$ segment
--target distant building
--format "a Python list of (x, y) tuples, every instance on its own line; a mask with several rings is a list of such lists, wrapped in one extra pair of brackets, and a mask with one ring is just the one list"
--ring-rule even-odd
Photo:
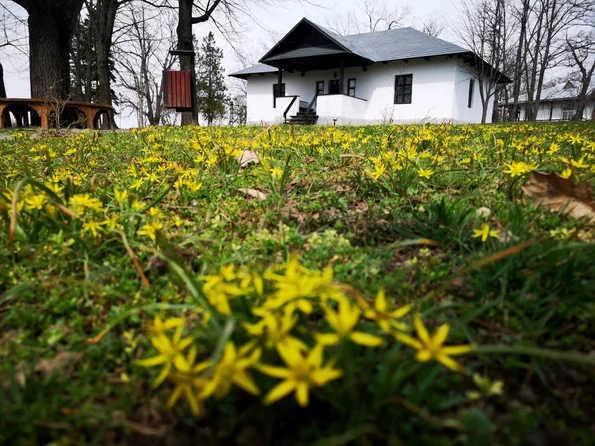
[[(286, 122), (310, 124), (360, 124), (434, 122), (481, 123), (482, 109), (478, 78), (478, 69), (498, 82), (510, 82), (507, 77), (490, 66), (469, 50), (410, 28), (402, 28), (379, 32), (341, 36), (304, 18), (268, 52), (261, 58), (260, 64), (234, 73), (229, 76), (247, 80), (247, 123), (263, 123)], [(493, 105), (493, 96), (489, 102), (487, 117), (491, 120)]]
[[(578, 88), (572, 82), (568, 81), (559, 85), (546, 89), (542, 90), (540, 103), (537, 114), (536, 121), (570, 121), (576, 113), (577, 107)], [(595, 120), (595, 88), (593, 88), (590, 93), (588, 100), (583, 113), (582, 120)], [(525, 119), (527, 107), (527, 95), (520, 95), (517, 111), (517, 120), (524, 121)]]

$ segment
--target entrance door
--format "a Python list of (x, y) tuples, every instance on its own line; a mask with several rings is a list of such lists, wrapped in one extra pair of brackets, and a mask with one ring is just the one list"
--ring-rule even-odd
[(316, 94), (319, 95), (323, 95), (324, 93), (324, 81), (317, 81), (316, 84)]
[(339, 80), (330, 80), (329, 87), (329, 94), (339, 94), (339, 87), (340, 85)]

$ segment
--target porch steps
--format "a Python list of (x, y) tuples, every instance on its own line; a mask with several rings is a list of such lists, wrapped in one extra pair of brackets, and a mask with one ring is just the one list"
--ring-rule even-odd
[(308, 114), (304, 111), (299, 111), (296, 115), (292, 115), (286, 122), (287, 124), (296, 125), (315, 125), (318, 119), (318, 115)]

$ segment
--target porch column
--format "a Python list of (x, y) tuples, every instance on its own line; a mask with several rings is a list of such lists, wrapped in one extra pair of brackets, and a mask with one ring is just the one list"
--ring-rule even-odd
[(276, 108), (276, 99), (281, 96), (282, 80), (282, 67), (283, 66), (279, 65), (278, 72), (278, 73), (277, 94), (274, 99), (274, 108)]
[(344, 92), (344, 61), (345, 60), (341, 59), (340, 64), (339, 89), (339, 94), (343, 94)]

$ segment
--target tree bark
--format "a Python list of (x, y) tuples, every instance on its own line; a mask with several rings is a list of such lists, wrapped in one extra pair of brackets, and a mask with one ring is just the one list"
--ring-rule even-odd
[(29, 0), (13, 0), (28, 12), (29, 41), (30, 51), (30, 80), (32, 97), (58, 99), (67, 99), (69, 94), (70, 74), (69, 59), (72, 35), (76, 26), (83, 0), (50, 0), (33, 2)]
[(8, 96), (7, 95), (4, 82), (3, 71), (3, 67), (1, 63), (0, 64), (0, 98), (5, 98)]

